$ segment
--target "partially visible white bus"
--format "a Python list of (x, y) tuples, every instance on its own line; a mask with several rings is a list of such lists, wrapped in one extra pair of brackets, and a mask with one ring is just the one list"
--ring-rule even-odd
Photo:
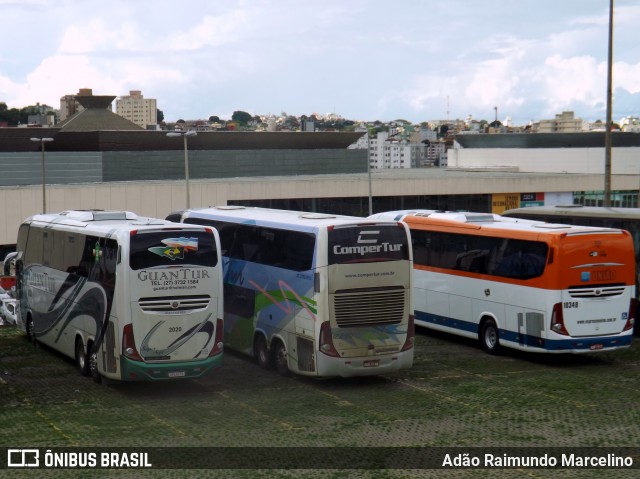
[(446, 212), (427, 210), (405, 210), (377, 214), (374, 218), (404, 221), (410, 227), (414, 254), (415, 316), (417, 325), (478, 339), (485, 352), (495, 353), (503, 346), (532, 352), (575, 353), (613, 350), (630, 346), (635, 315), (635, 263), (633, 242), (629, 232), (620, 229), (585, 227), (506, 218), (495, 214)]
[(222, 364), (223, 301), (219, 238), (215, 230), (201, 226), (177, 224), (163, 220), (136, 216), (132, 212), (88, 210), (36, 215), (25, 220), (19, 228), (16, 263), (16, 288), (19, 305), (19, 324), (33, 342), (40, 342), (76, 360), (81, 373), (98, 381), (103, 377), (127, 381), (199, 377)]
[(274, 365), (281, 374), (294, 373), (311, 376), (358, 376), (383, 374), (411, 367), (413, 359), (412, 255), (407, 227), (401, 222), (374, 221), (353, 217), (239, 206), (222, 206), (174, 213), (166, 219), (212, 226), (220, 232), (224, 272), (225, 346), (253, 356), (264, 369)]

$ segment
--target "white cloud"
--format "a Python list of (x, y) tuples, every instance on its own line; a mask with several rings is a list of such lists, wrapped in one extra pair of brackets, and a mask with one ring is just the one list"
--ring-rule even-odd
[(612, 77), (613, 81), (614, 87), (621, 87), (627, 90), (631, 93), (640, 93), (640, 62), (633, 64), (629, 64), (625, 62), (614, 62), (614, 73)]
[(172, 32), (166, 40), (166, 48), (174, 50), (195, 50), (205, 47), (218, 46), (236, 42), (244, 36), (244, 31), (247, 27), (249, 16), (245, 10), (234, 10), (217, 16), (207, 15), (196, 25), (184, 31)]
[(581, 103), (589, 107), (594, 107), (605, 102), (606, 90), (606, 65), (589, 56), (566, 58), (559, 55), (554, 55), (545, 60), (545, 82), (546, 86), (545, 93), (548, 98), (548, 105), (555, 111), (566, 109), (568, 105)]
[[(26, 0), (22, 2), (2, 0), (5, 38), (26, 40), (0, 43), (0, 99), (17, 108), (38, 102), (58, 106), (60, 97), (86, 87), (98, 94), (126, 95), (130, 89), (142, 90), (144, 96), (156, 98), (166, 117), (206, 117), (240, 109), (257, 113), (287, 111), (293, 114), (331, 111), (364, 119), (407, 119), (415, 121), (446, 117), (493, 118), (494, 106), (514, 121), (547, 118), (569, 107), (580, 117), (603, 116), (605, 80), (608, 5), (600, 0), (584, 0), (578, 10), (568, 2), (553, 0), (518, 0), (517, 4), (491, 0), (478, 4), (458, 0), (421, 2), (401, 0), (391, 4), (383, 0), (307, 0), (228, 0), (224, 2), (194, 0), (185, 7), (166, 0), (113, 1), (107, 2)], [(633, 94), (640, 95), (640, 65), (637, 58), (636, 26), (640, 20), (640, 9), (635, 0), (617, 0), (614, 86), (629, 93), (619, 97), (631, 102)]]
[(111, 52), (119, 50), (129, 51), (130, 50), (140, 50), (142, 42), (139, 36), (140, 28), (134, 21), (128, 21), (114, 28), (103, 20), (97, 19), (84, 23), (73, 24), (67, 28), (62, 37), (58, 51), (64, 54), (73, 54), (103, 52)]

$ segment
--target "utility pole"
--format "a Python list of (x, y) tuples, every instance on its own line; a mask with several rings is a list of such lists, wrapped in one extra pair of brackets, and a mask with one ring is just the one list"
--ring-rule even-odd
[(613, 18), (614, 0), (610, 0), (608, 39), (608, 57), (607, 80), (606, 119), (605, 144), (605, 172), (604, 195), (603, 207), (611, 207), (611, 180), (612, 160), (611, 156), (612, 142), (611, 136), (612, 134), (612, 77), (613, 37)]

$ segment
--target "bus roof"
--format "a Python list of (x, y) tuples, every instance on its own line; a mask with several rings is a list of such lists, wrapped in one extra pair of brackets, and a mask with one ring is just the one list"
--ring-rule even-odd
[(536, 206), (512, 209), (505, 211), (503, 215), (508, 216), (522, 214), (527, 214), (551, 216), (556, 216), (602, 218), (635, 219), (640, 219), (640, 208), (619, 208), (591, 207), (579, 205), (554, 205), (552, 206)]
[(572, 225), (508, 217), (490, 213), (458, 212), (448, 212), (432, 210), (401, 210), (376, 214), (372, 216), (382, 218), (392, 218), (410, 224), (426, 224), (434, 226), (457, 227), (466, 229), (523, 232), (529, 232), (537, 234), (566, 235), (571, 235), (595, 233), (617, 233), (622, 231), (618, 229)]
[(205, 208), (186, 210), (182, 212), (184, 218), (194, 218), (231, 221), (239, 223), (285, 228), (291, 228), (302, 231), (310, 231), (316, 228), (321, 227), (355, 224), (373, 224), (382, 222), (389, 223), (393, 221), (381, 220), (371, 220), (361, 217), (297, 211), (273, 209), (258, 207), (228, 205)]
[[(130, 211), (79, 210), (70, 210), (58, 213), (38, 214), (28, 218), (22, 223), (29, 224), (37, 224), (61, 226), (69, 230), (77, 229), (98, 234), (112, 233), (116, 230), (125, 231), (160, 229), (158, 228), (185, 229), (185, 225), (161, 219), (140, 216)], [(196, 225), (187, 225), (192, 229)]]

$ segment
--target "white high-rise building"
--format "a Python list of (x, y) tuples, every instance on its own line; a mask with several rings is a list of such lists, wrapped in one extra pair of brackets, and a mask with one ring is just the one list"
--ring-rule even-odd
[(379, 132), (376, 138), (370, 138), (369, 143), (371, 167), (381, 169), (411, 168), (419, 165), (421, 149), (420, 145), (411, 143), (399, 135), (390, 135), (386, 132)]
[(146, 129), (154, 129), (157, 125), (157, 103), (156, 99), (145, 99), (140, 90), (131, 90), (128, 96), (122, 96), (116, 99), (116, 114), (117, 114)]

